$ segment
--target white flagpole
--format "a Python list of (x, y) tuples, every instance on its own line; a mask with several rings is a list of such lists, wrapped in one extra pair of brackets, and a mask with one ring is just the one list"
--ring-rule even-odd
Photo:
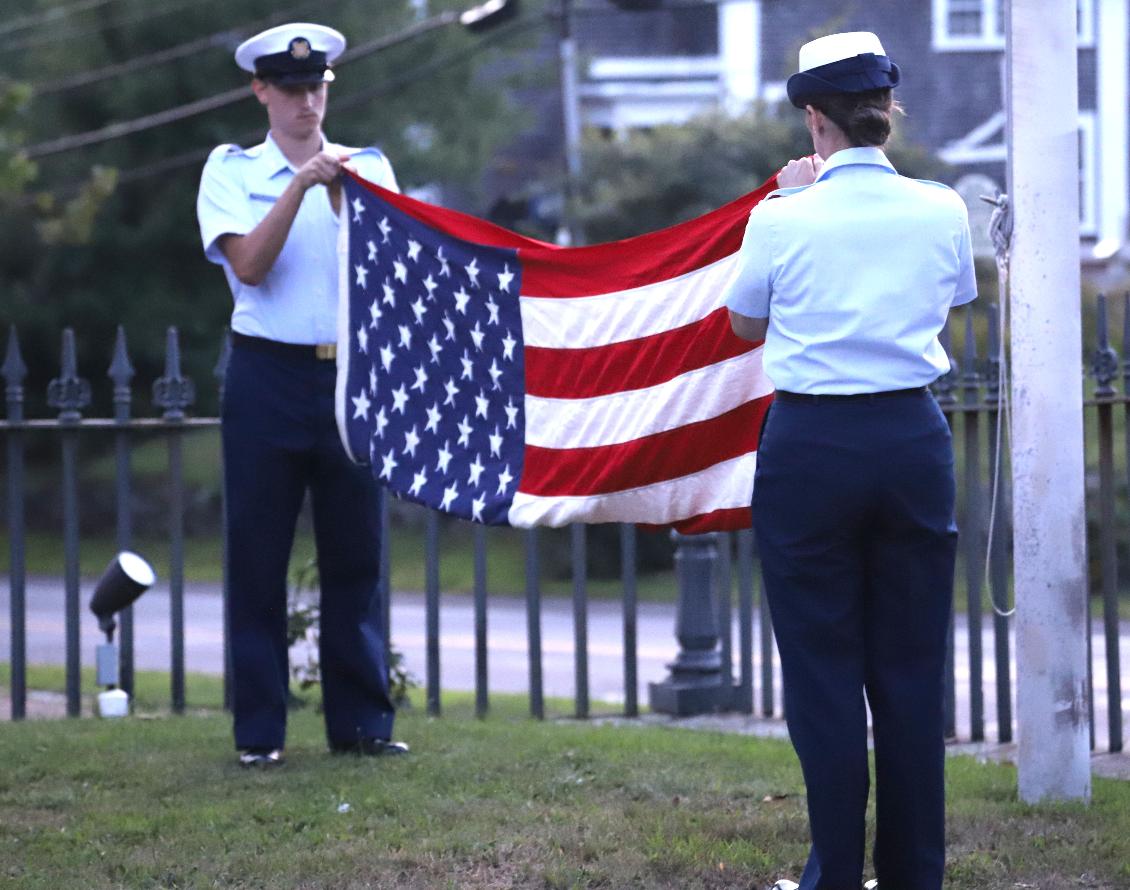
[(1086, 650), (1086, 575), (1079, 228), (1078, 74), (1075, 3), (1064, 0), (1011, 0), (1007, 36), (1011, 198), (1014, 220), (1011, 260), (1012, 301), (1011, 322), (1013, 437), (1012, 452), (1018, 696), (1019, 792), (1024, 802), (1091, 798)]

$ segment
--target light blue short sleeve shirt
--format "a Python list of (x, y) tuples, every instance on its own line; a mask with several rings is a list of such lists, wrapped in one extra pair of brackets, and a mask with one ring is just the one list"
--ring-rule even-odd
[[(288, 343), (311, 344), (337, 342), (338, 263), (337, 254), (338, 216), (333, 212), (327, 187), (319, 185), (307, 190), (282, 251), (261, 285), (245, 285), (236, 277), (217, 243), (224, 234), (246, 235), (253, 230), (272, 208), (295, 174), (296, 168), (288, 161), (270, 135), (264, 143), (247, 149), (221, 144), (211, 154), (203, 170), (197, 202), (198, 219), (206, 258), (223, 267), (234, 299), (231, 329), (239, 333)], [(349, 165), (365, 178), (393, 191), (398, 187), (389, 160), (376, 148), (355, 149), (326, 142), (323, 149), (332, 154), (350, 155)]]
[(929, 384), (949, 370), (949, 362), (937, 338), (952, 307), (972, 301), (977, 296), (967, 212), (960, 197), (945, 185), (901, 177), (879, 148), (849, 148), (832, 154), (813, 185), (776, 191), (752, 210), (734, 276), (723, 299), (728, 308), (741, 315), (769, 319), (764, 355), (764, 370), (778, 389), (809, 394), (848, 394), (903, 389)]

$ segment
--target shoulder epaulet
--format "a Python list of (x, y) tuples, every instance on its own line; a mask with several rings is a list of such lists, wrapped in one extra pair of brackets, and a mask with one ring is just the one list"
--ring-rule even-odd
[(954, 191), (951, 186), (937, 181), (922, 179), (915, 179), (914, 181), (921, 184), (936, 187), (948, 191)]
[(791, 187), (779, 188), (767, 195), (765, 200), (791, 196), (807, 190), (813, 183), (804, 185)]
[(262, 145), (254, 146), (250, 148), (244, 148), (238, 145), (232, 144), (221, 144), (212, 151), (209, 157), (209, 161), (216, 160), (225, 160), (238, 157), (249, 158), (255, 158), (262, 152)]

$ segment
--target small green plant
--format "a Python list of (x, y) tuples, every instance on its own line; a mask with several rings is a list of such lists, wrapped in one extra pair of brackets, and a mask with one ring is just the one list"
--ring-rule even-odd
[[(320, 611), (318, 600), (319, 578), (317, 559), (310, 558), (293, 572), (288, 597), (287, 636), (288, 647), (291, 651), (290, 667), (292, 679), (303, 692), (321, 683), (318, 642)], [(390, 645), (389, 650), (389, 675), (390, 697), (399, 709), (410, 705), (409, 691), (419, 685), (417, 679), (405, 668), (403, 654)]]

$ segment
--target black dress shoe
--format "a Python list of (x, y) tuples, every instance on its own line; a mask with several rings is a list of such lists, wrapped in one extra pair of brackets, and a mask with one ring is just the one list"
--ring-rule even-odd
[(241, 767), (248, 768), (271, 768), (283, 765), (286, 761), (282, 749), (256, 748), (249, 748), (239, 752), (238, 762)]
[(333, 754), (349, 754), (372, 757), (383, 756), (397, 756), (409, 753), (409, 747), (406, 743), (371, 737), (359, 739), (355, 742), (347, 744), (331, 744), (330, 749)]

